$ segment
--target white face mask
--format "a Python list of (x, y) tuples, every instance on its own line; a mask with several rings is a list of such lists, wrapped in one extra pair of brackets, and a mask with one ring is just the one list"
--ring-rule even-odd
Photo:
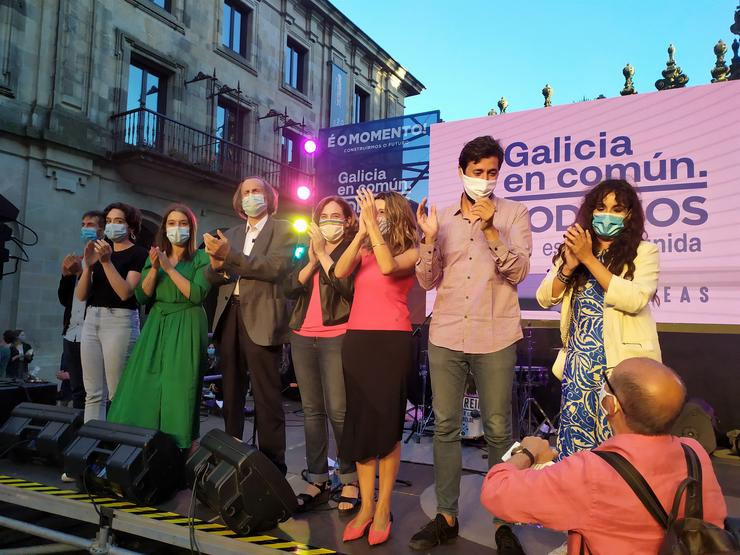
[(390, 229), (390, 223), (388, 219), (384, 216), (379, 216), (377, 221), (381, 235), (385, 236), (389, 233)]
[(345, 226), (343, 220), (324, 220), (319, 223), (319, 230), (327, 242), (333, 243), (339, 240), (344, 233)]
[(607, 415), (607, 426), (611, 431), (612, 427), (611, 423), (609, 420), (609, 416), (606, 409), (603, 405), (603, 402), (606, 397), (612, 397), (614, 400), (615, 412), (620, 409), (619, 403), (615, 395), (607, 391), (605, 382), (603, 382), (599, 391), (598, 398), (598, 409)]
[(466, 194), (475, 201), (480, 200), (478, 199), (489, 197), (493, 192), (495, 188), (497, 180), (488, 180), (466, 176), (463, 172), (461, 176)]
[(621, 406), (618, 399), (614, 394), (609, 392), (606, 387), (607, 386), (606, 382), (603, 382), (599, 391), (598, 399), (599, 407), (606, 413), (606, 409), (603, 405), (603, 401), (608, 397), (612, 397), (614, 401), (615, 414), (619, 410), (621, 410)]

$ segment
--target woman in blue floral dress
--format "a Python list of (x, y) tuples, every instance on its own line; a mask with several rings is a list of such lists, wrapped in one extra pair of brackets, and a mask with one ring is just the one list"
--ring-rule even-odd
[(582, 449), (592, 449), (612, 435), (597, 399), (604, 373), (625, 359), (635, 357), (661, 358), (656, 326), (649, 305), (656, 292), (659, 273), (658, 249), (654, 244), (643, 240), (645, 235), (643, 210), (635, 189), (625, 180), (605, 180), (586, 194), (573, 226), (569, 227), (564, 237), (565, 241), (554, 258), (553, 265), (537, 291), (538, 302), (545, 308), (561, 304), (560, 328), (563, 347), (552, 371), (562, 380), (561, 409), (557, 445), (560, 459)]

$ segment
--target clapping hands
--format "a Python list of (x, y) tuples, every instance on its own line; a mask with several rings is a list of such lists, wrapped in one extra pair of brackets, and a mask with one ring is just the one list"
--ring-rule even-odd
[(584, 229), (578, 223), (568, 228), (564, 237), (565, 239), (566, 251), (570, 250), (571, 255), (576, 258), (579, 263), (583, 263), (593, 256), (593, 245), (591, 236), (589, 231)]
[(426, 196), (418, 206), (416, 215), (417, 219), (417, 223), (424, 235), (424, 241), (428, 244), (433, 244), (436, 239), (439, 230), (439, 226), (436, 208), (436, 206), (431, 206), (428, 215), (426, 211), (427, 200)]

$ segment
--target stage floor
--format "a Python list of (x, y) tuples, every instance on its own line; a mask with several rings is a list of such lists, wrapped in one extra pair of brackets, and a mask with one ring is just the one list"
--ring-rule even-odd
[[(390, 539), (386, 544), (372, 548), (374, 555), (413, 553), (407, 546), (410, 537), (434, 515), (436, 506), (433, 486), (432, 437), (423, 437), (418, 445), (413, 439), (403, 445), (402, 462), (393, 501), (394, 522)], [(488, 463), (483, 457), (485, 451), (474, 445), (465, 445), (464, 450), (464, 468), (460, 504), (461, 535), (454, 543), (433, 549), (434, 554), (443, 555), (495, 553), (491, 517), (479, 505), (479, 490)], [(332, 503), (312, 512), (298, 515), (265, 534), (347, 554), (371, 553), (365, 540), (344, 544), (341, 540), (343, 528), (348, 519), (340, 518), (336, 510), (331, 510)], [(305, 468), (303, 426), (299, 403), (286, 402), (288, 479), (296, 491), (302, 491), (301, 471)], [(740, 517), (740, 463), (714, 458), (714, 465), (727, 502), (730, 516)], [(565, 542), (565, 534), (532, 526), (516, 526), (516, 532), (527, 553), (531, 555), (543, 555)], [(15, 465), (7, 460), (0, 460), (0, 474), (17, 476), (51, 486), (70, 487), (61, 482), (59, 472), (53, 468), (34, 465)], [(187, 515), (190, 501), (190, 491), (182, 491), (171, 501), (158, 507), (162, 510)], [(215, 427), (223, 427), (220, 417), (210, 416), (202, 420), (201, 430), (203, 434)], [(207, 521), (215, 517), (203, 506), (197, 506), (196, 516)], [(245, 439), (251, 436), (251, 422), (247, 421)], [(243, 544), (243, 553), (251, 552), (249, 544)], [(168, 549), (167, 553), (188, 551)]]

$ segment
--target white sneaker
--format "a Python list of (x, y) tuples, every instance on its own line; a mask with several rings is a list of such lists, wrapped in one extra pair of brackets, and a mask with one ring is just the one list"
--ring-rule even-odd
[(64, 472), (61, 476), (61, 480), (62, 482), (71, 483), (76, 481), (75, 478), (74, 478), (70, 476), (65, 473)]

